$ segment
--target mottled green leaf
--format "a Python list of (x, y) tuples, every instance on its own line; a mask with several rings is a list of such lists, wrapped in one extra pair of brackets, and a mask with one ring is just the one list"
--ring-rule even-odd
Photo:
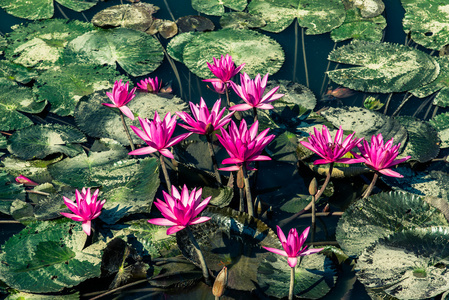
[(3, 50), (5, 49), (7, 45), (7, 41), (5, 37), (2, 35), (0, 35), (0, 55), (3, 54)]
[(437, 130), (438, 136), (439, 137), (441, 141), (440, 148), (448, 148), (449, 146), (449, 113), (443, 113), (437, 115), (428, 122)]
[(220, 24), (222, 28), (246, 29), (257, 28), (264, 27), (266, 23), (260, 16), (252, 15), (248, 13), (244, 12), (231, 12), (223, 14), (220, 20)]
[(22, 292), (17, 292), (19, 293), (11, 294), (5, 299), (10, 300), (76, 300), (80, 299), (79, 292), (71, 293), (72, 294), (56, 295), (50, 295), (34, 294)]
[(28, 161), (15, 158), (11, 156), (4, 158), (2, 162), (4, 168), (7, 172), (16, 177), (21, 174), (25, 176), (38, 183), (43, 183), (53, 181), (49, 173), (48, 174), (47, 166), (53, 163), (60, 161), (63, 157), (63, 155), (50, 160), (36, 160)]
[(203, 13), (207, 15), (212, 15), (219, 16), (223, 15), (225, 11), (225, 7), (227, 7), (237, 11), (242, 11), (246, 8), (247, 4), (247, 0), (192, 0), (192, 7), (199, 12)]
[(24, 201), (25, 199), (25, 190), (23, 185), (16, 183), (13, 176), (8, 175), (5, 171), (0, 171), (0, 212), (10, 215), (10, 207), (13, 201), (17, 199)]
[(192, 31), (188, 32), (179, 34), (172, 39), (170, 41), (167, 46), (167, 51), (170, 56), (177, 61), (182, 62), (183, 62), (183, 54), (185, 46), (190, 42), (193, 38), (201, 33), (195, 31)]
[(38, 73), (35, 71), (29, 68), (24, 67), (20, 65), (10, 62), (6, 60), (2, 60), (1, 62), (0, 60), (0, 77), (2, 77), (8, 80), (15, 81), (25, 84), (29, 83), (29, 82), (37, 77)]
[(139, 5), (122, 4), (109, 7), (97, 13), (92, 19), (92, 23), (96, 26), (104, 28), (118, 27), (122, 27), (142, 31), (146, 31), (150, 27), (153, 22), (152, 14), (156, 12), (159, 8), (151, 4), (147, 4), (154, 9), (151, 11), (146, 7)]

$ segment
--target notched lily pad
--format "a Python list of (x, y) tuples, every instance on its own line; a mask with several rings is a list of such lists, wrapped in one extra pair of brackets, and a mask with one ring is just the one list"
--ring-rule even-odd
[(193, 15), (188, 15), (190, 16), (185, 16), (181, 17), (176, 20), (176, 23), (180, 32), (182, 33), (194, 31), (202, 32), (205, 31), (212, 31), (216, 28), (214, 24), (210, 19), (203, 16)]
[(94, 25), (100, 27), (104, 28), (121, 27), (132, 29), (140, 31), (146, 31), (150, 27), (154, 20), (152, 14), (158, 11), (159, 8), (150, 4), (154, 9), (151, 11), (142, 6), (138, 5), (123, 4), (109, 7), (101, 11), (94, 15), (91, 21)]
[(224, 14), (220, 19), (220, 24), (222, 28), (246, 29), (256, 28), (260, 28), (266, 25), (265, 21), (262, 17), (244, 12), (230, 12)]
[(167, 39), (171, 38), (177, 34), (178, 32), (178, 27), (176, 23), (170, 20), (155, 19), (151, 26), (146, 32), (147, 33), (151, 35), (156, 35), (154, 34), (159, 33), (163, 38)]
[(246, 8), (247, 4), (247, 0), (192, 0), (192, 7), (199, 12), (209, 15), (219, 16), (223, 15), (225, 11), (225, 7), (227, 7), (237, 11), (242, 11)]

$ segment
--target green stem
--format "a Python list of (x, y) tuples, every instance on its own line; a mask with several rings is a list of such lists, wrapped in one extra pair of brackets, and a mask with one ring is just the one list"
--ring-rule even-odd
[(257, 109), (258, 108), (254, 107), (253, 108), (254, 121), (255, 123), (258, 119)]
[(247, 200), (248, 212), (249, 215), (254, 217), (254, 206), (252, 200), (250, 185), (249, 180), (247, 173), (247, 171), (245, 165), (242, 165), (244, 180), (246, 195)]
[(166, 167), (164, 159), (164, 157), (161, 153), (159, 156), (160, 160), (161, 168), (163, 172), (167, 186), (167, 191), (168, 189), (170, 196), (171, 194), (171, 190), (172, 186), (171, 183)]
[(227, 108), (229, 109), (231, 106), (230, 100), (228, 86), (227, 88), (227, 83), (223, 83), (225, 84), (225, 91), (227, 102)]
[(203, 274), (204, 277), (207, 284), (210, 284), (210, 281), (209, 274), (206, 262), (203, 254), (194, 236), (189, 227), (186, 227), (186, 230), (190, 239), (190, 240), (192, 243), (198, 256)]
[(367, 190), (365, 192), (363, 198), (364, 199), (370, 196), (371, 193), (373, 189), (378, 178), (378, 174), (377, 171), (374, 175), (371, 183)]
[(239, 211), (243, 212), (245, 211), (244, 196), (244, 190), (243, 188), (239, 188), (239, 194), (240, 198)]
[(306, 81), (306, 86), (309, 87), (309, 79), (308, 72), (307, 61), (305, 48), (304, 33), (304, 27), (301, 27), (302, 42), (302, 46), (303, 58), (305, 71)]
[(293, 299), (294, 288), (295, 274), (295, 267), (291, 267), (291, 271), (290, 282), (289, 294), (288, 299), (291, 300)]
[(314, 194), (312, 197), (312, 213), (311, 224), (312, 229), (311, 238), (311, 243), (315, 242), (314, 241), (315, 236), (316, 222), (316, 211), (315, 200), (316, 198)]
[(212, 142), (210, 134), (206, 134), (206, 138), (208, 143), (210, 155), (212, 160), (215, 176), (220, 186), (222, 186), (222, 184), (221, 177), (219, 173), (217, 161), (215, 155), (213, 148)]
[(130, 145), (133, 152), (135, 149), (134, 145), (132, 140), (127, 126), (126, 123), (124, 116), (124, 115), (120, 110), (120, 115), (123, 126), (125, 130), (125, 132), (130, 143)]

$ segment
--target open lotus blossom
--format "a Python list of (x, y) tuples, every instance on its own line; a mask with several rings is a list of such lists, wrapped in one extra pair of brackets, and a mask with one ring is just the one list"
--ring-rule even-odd
[(153, 121), (150, 121), (146, 118), (144, 119), (140, 117), (138, 119), (143, 130), (141, 130), (135, 126), (130, 126), (133, 131), (142, 139), (146, 142), (148, 146), (137, 149), (128, 153), (130, 155), (143, 155), (157, 152), (169, 158), (174, 159), (173, 155), (168, 148), (182, 141), (193, 133), (186, 133), (172, 138), (177, 123), (176, 120), (176, 116), (172, 117), (169, 111), (161, 122), (161, 119), (156, 111)]
[(221, 127), (220, 129), (222, 136), (217, 135), (220, 142), (230, 156), (222, 161), (222, 164), (236, 164), (236, 166), (222, 168), (219, 170), (230, 171), (238, 171), (243, 164), (249, 170), (256, 170), (248, 166), (251, 161), (258, 161), (271, 160), (271, 158), (267, 156), (261, 155), (263, 150), (275, 137), (275, 135), (266, 136), (270, 128), (267, 128), (258, 135), (258, 121), (255, 121), (248, 131), (246, 120), (242, 120), (239, 127), (231, 120), (228, 130), (229, 128), (229, 133)]
[(172, 196), (171, 196), (163, 190), (163, 195), (165, 202), (159, 199), (155, 199), (157, 200), (154, 204), (160, 211), (164, 218), (157, 218), (148, 220), (149, 223), (164, 226), (171, 226), (167, 231), (167, 235), (175, 233), (185, 228), (190, 225), (199, 224), (208, 221), (211, 217), (197, 217), (197, 215), (203, 211), (210, 201), (211, 197), (207, 197), (203, 201), (201, 197), (202, 193), (202, 189), (193, 189), (190, 194), (186, 185), (184, 185), (180, 194), (175, 186), (171, 186)]
[(307, 249), (307, 245), (303, 247), (303, 245), (306, 240), (309, 233), (310, 227), (307, 227), (299, 237), (296, 228), (292, 228), (289, 232), (287, 239), (279, 226), (277, 226), (277, 233), (280, 241), (284, 250), (276, 249), (278, 248), (262, 247), (265, 249), (276, 254), (288, 257), (288, 262), (289, 266), (293, 268), (297, 265), (297, 257), (304, 256), (317, 253), (323, 250), (325, 248), (313, 249)]
[(134, 87), (128, 94), (129, 82), (123, 85), (122, 80), (118, 80), (114, 84), (112, 93), (106, 91), (106, 94), (114, 104), (106, 103), (101, 104), (110, 107), (115, 107), (119, 109), (125, 115), (132, 120), (134, 120), (134, 116), (130, 109), (125, 105), (129, 102), (135, 97), (135, 93), (136, 87)]
[(232, 77), (239, 73), (242, 68), (244, 67), (245, 63), (236, 68), (231, 56), (227, 53), (226, 56), (221, 55), (220, 59), (213, 58), (213, 64), (207, 63), (208, 66), (211, 71), (217, 78), (202, 80), (205, 82), (212, 82), (229, 83)]
[(101, 210), (106, 201), (107, 200), (97, 201), (99, 190), (97, 189), (91, 196), (90, 188), (83, 188), (81, 192), (76, 189), (76, 204), (71, 200), (63, 196), (64, 202), (67, 206), (74, 214), (61, 212), (60, 214), (64, 216), (73, 220), (82, 222), (82, 226), (83, 230), (87, 235), (91, 235), (91, 220), (95, 219), (101, 214)]
[[(384, 144), (382, 135), (380, 132), (377, 136), (373, 135), (371, 139), (371, 145), (366, 141), (364, 139), (363, 144), (359, 142), (358, 147), (361, 153), (362, 162), (363, 162), (369, 167), (375, 170), (384, 175), (395, 177), (404, 177), (400, 174), (390, 169), (390, 167), (394, 166), (407, 160), (412, 156), (407, 156), (403, 158), (397, 159), (395, 158), (399, 155), (398, 151), (400, 144), (393, 146), (393, 138), (392, 138)], [(358, 154), (353, 154), (357, 157), (361, 157)]]
[(240, 74), (241, 85), (238, 85), (233, 82), (229, 82), (236, 93), (246, 104), (238, 104), (231, 107), (230, 106), (230, 110), (244, 111), (252, 108), (267, 109), (273, 109), (274, 107), (269, 103), (281, 98), (285, 94), (276, 94), (276, 92), (279, 88), (279, 86), (272, 89), (268, 92), (265, 96), (263, 95), (265, 90), (268, 78), (268, 72), (261, 80), (261, 75), (257, 74), (255, 79), (253, 81), (246, 73)]
[(22, 184), (26, 186), (38, 186), (39, 184), (24, 176), (20, 174), (15, 179), (15, 181)]
[(223, 115), (226, 109), (224, 108), (220, 109), (221, 101), (220, 99), (216, 101), (210, 113), (203, 98), (201, 98), (200, 105), (190, 102), (190, 106), (193, 118), (185, 112), (177, 112), (177, 115), (185, 122), (190, 126), (179, 124), (179, 125), (188, 130), (194, 133), (204, 135), (211, 134), (212, 132), (221, 128), (225, 125), (229, 123), (234, 112), (228, 114), (222, 118)]
[(302, 141), (300, 142), (303, 146), (321, 156), (323, 158), (314, 161), (314, 165), (321, 164), (326, 164), (334, 162), (350, 164), (363, 162), (363, 160), (359, 158), (355, 159), (345, 158), (341, 158), (363, 140), (363, 138), (354, 138), (354, 132), (346, 137), (346, 138), (343, 142), (343, 129), (340, 127), (335, 136), (334, 141), (332, 138), (327, 127), (323, 125), (321, 134), (314, 126), (314, 134), (311, 134), (309, 138), (309, 142)]
[(157, 94), (161, 89), (162, 83), (162, 79), (160, 83), (159, 82), (157, 75), (154, 79), (152, 78), (147, 78), (140, 81), (137, 85), (139, 89), (148, 93), (152, 93)]

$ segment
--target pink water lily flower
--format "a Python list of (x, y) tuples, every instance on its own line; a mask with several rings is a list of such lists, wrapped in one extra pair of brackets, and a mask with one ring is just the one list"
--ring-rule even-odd
[[(380, 132), (377, 136), (373, 135), (371, 139), (371, 145), (366, 141), (364, 139), (363, 144), (359, 142), (358, 147), (362, 155), (362, 160), (367, 166), (384, 175), (401, 178), (404, 176), (390, 169), (391, 167), (401, 163), (411, 158), (411, 156), (407, 156), (403, 158), (397, 159), (400, 144), (393, 146), (393, 138), (392, 138), (384, 144), (382, 135)], [(353, 154), (357, 157), (361, 157), (356, 154)]]
[(252, 108), (267, 109), (273, 109), (274, 107), (269, 103), (281, 98), (285, 94), (276, 94), (276, 92), (279, 88), (279, 86), (272, 89), (265, 95), (264, 94), (268, 78), (268, 72), (261, 80), (261, 75), (257, 74), (255, 79), (253, 81), (246, 73), (240, 74), (241, 85), (238, 85), (233, 82), (229, 82), (236, 93), (246, 104), (238, 104), (231, 107), (230, 106), (230, 110), (244, 111)]
[(106, 201), (107, 200), (97, 201), (99, 190), (97, 189), (91, 196), (90, 188), (83, 188), (81, 193), (76, 189), (76, 204), (71, 200), (63, 196), (64, 202), (67, 206), (74, 214), (61, 212), (60, 214), (64, 216), (73, 220), (82, 222), (82, 226), (83, 230), (87, 235), (91, 235), (91, 220), (95, 219), (101, 214), (101, 210)]
[(157, 94), (161, 89), (162, 83), (162, 79), (160, 83), (159, 82), (157, 75), (154, 79), (149, 77), (140, 81), (137, 85), (139, 89), (148, 93), (152, 93)]
[(219, 170), (230, 171), (238, 171), (243, 164), (249, 170), (255, 170), (249, 167), (249, 163), (253, 161), (258, 161), (271, 160), (271, 158), (267, 156), (261, 155), (263, 150), (275, 137), (275, 135), (266, 136), (270, 128), (265, 129), (258, 135), (258, 121), (255, 121), (248, 131), (246, 120), (242, 120), (239, 127), (231, 120), (228, 130), (229, 128), (229, 133), (221, 127), (220, 129), (222, 136), (217, 135), (218, 139), (230, 156), (222, 161), (222, 164), (235, 164), (235, 166), (222, 168)]
[[(213, 87), (213, 91), (214, 91), (219, 94), (225, 94), (226, 92), (226, 88), (230, 89), (229, 88), (229, 83), (217, 82), (211, 82), (211, 83)], [(212, 90), (209, 86), (207, 87)]]
[(347, 153), (361, 142), (364, 138), (354, 138), (355, 131), (346, 137), (343, 142), (343, 130), (341, 126), (335, 136), (334, 141), (332, 138), (327, 127), (323, 125), (321, 134), (314, 126), (314, 134), (311, 134), (309, 138), (309, 142), (302, 141), (300, 142), (303, 146), (321, 156), (324, 159), (319, 159), (313, 162), (315, 165), (333, 163), (333, 162), (350, 164), (363, 162), (363, 160), (359, 158), (355, 159), (345, 158), (341, 158)]
[(38, 186), (39, 184), (24, 176), (20, 174), (15, 179), (15, 181), (22, 184), (26, 186)]
[(112, 93), (106, 91), (106, 94), (114, 104), (106, 103), (101, 104), (110, 107), (115, 107), (119, 109), (122, 113), (132, 120), (134, 120), (134, 116), (130, 109), (125, 105), (129, 102), (135, 97), (135, 90), (138, 88), (134, 87), (128, 94), (129, 82), (123, 85), (122, 80), (118, 80), (114, 84)]
[(279, 226), (277, 226), (277, 233), (280, 241), (284, 250), (276, 249), (278, 248), (262, 247), (265, 249), (276, 254), (288, 257), (288, 262), (289, 266), (293, 268), (297, 265), (297, 257), (304, 256), (317, 253), (323, 250), (325, 248), (313, 249), (308, 249), (307, 251), (307, 246), (303, 247), (303, 245), (306, 240), (309, 233), (310, 227), (307, 227), (302, 233), (299, 237), (296, 228), (292, 228), (289, 232), (287, 239)]
[(180, 194), (175, 186), (171, 186), (172, 196), (171, 196), (163, 190), (163, 195), (165, 202), (159, 199), (156, 199), (155, 205), (160, 211), (164, 218), (157, 218), (148, 220), (149, 223), (164, 226), (171, 226), (167, 231), (167, 235), (175, 233), (185, 228), (190, 225), (199, 224), (208, 221), (211, 217), (198, 217), (196, 216), (205, 209), (212, 197), (208, 197), (202, 201), (201, 194), (202, 196), (202, 189), (193, 189), (190, 194), (186, 185), (184, 185)]
[(229, 83), (232, 77), (239, 73), (242, 68), (244, 67), (245, 63), (236, 68), (231, 56), (227, 53), (226, 56), (221, 55), (220, 59), (213, 58), (213, 64), (207, 63), (210, 71), (218, 78), (202, 80), (205, 82), (212, 82)]
[(185, 122), (190, 126), (179, 124), (179, 125), (188, 130), (194, 133), (204, 135), (211, 134), (212, 132), (221, 128), (225, 125), (229, 123), (234, 112), (232, 112), (223, 117), (222, 117), (226, 109), (224, 108), (220, 109), (221, 101), (220, 99), (216, 101), (210, 113), (205, 102), (203, 98), (201, 98), (200, 105), (190, 102), (190, 106), (193, 118), (185, 112), (177, 112), (177, 115)]
[(131, 125), (131, 129), (142, 139), (146, 142), (148, 146), (140, 148), (130, 152), (129, 155), (143, 155), (152, 153), (157, 151), (161, 154), (169, 158), (174, 159), (173, 155), (168, 148), (180, 142), (192, 134), (192, 132), (183, 134), (172, 138), (177, 123), (176, 120), (176, 115), (172, 117), (169, 111), (161, 122), (161, 119), (156, 111), (153, 121), (139, 117), (138, 119), (143, 130)]

